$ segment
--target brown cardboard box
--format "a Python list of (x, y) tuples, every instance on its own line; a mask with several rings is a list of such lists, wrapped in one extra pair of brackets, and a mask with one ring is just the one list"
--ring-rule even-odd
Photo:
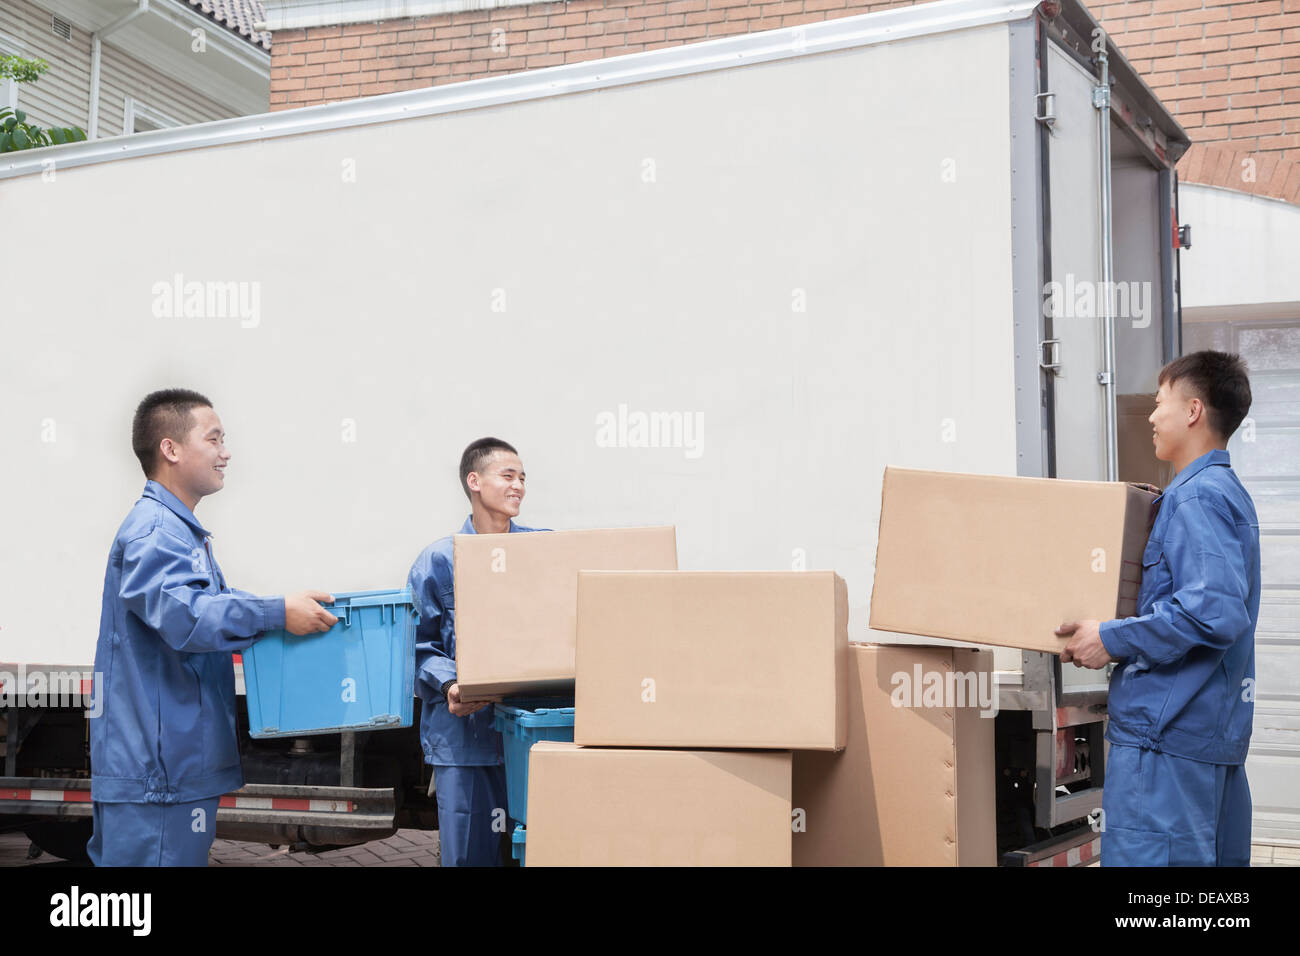
[(1052, 633), (1063, 622), (1080, 619), (1106, 620), (1135, 614), (1153, 493), (1122, 483), (973, 475), (885, 468), (870, 626), (875, 629), (1058, 653), (1069, 641)]
[(847, 748), (841, 753), (794, 753), (793, 863), (798, 866), (832, 865), (993, 866), (996, 862), (994, 717), (981, 715), (982, 708), (996, 708), (992, 653), (986, 650), (922, 646), (851, 644)]
[(800, 749), (834, 750), (844, 746), (846, 729), (847, 593), (844, 581), (831, 571), (798, 572), (584, 572), (579, 575), (575, 742), (583, 745)]
[(527, 866), (789, 866), (791, 862), (791, 756), (789, 752), (707, 751), (583, 748), (569, 743), (539, 742), (530, 751), (526, 858)]
[(1156, 459), (1152, 437), (1152, 427), (1148, 419), (1155, 406), (1155, 400), (1152, 394), (1117, 395), (1117, 429), (1118, 475), (1121, 481), (1151, 484), (1162, 489), (1168, 485), (1171, 479), (1171, 463)]
[(457, 679), (462, 700), (480, 700), (504, 694), (533, 693), (571, 693), (575, 676), (575, 629), (577, 572), (582, 569), (673, 570), (677, 565), (674, 527), (657, 527), (454, 536)]

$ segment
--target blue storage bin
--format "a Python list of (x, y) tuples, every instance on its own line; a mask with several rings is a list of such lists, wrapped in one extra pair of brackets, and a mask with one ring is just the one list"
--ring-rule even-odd
[(520, 862), (520, 866), (525, 866), (526, 836), (526, 831), (523, 825), (517, 824), (512, 834), (512, 857)]
[(418, 617), (408, 589), (339, 593), (328, 609), (340, 619), (327, 633), (297, 636), (282, 630), (271, 632), (243, 651), (243, 671), (251, 737), (259, 739), (333, 733), (345, 730), (375, 730), (410, 726), (413, 719), (415, 630)]
[(529, 751), (533, 743), (543, 740), (572, 742), (574, 731), (574, 706), (523, 706), (525, 703), (535, 705), (536, 701), (516, 702), (495, 704), (494, 726), (502, 733), (507, 790), (509, 816), (518, 823), (526, 823), (527, 805)]

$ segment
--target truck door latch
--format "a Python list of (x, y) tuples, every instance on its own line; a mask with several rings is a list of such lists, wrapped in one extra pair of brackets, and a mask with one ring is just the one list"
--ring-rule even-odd
[[(1039, 364), (1041, 369), (1049, 371), (1055, 376), (1060, 376), (1061, 364), (1059, 358), (1059, 348), (1060, 340), (1054, 338), (1045, 340), (1039, 343), (1040, 353), (1040, 359)], [(1047, 352), (1045, 361), (1042, 353), (1045, 348)]]

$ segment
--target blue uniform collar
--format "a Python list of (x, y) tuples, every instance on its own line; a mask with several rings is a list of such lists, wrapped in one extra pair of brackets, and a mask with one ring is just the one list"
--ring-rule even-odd
[(184, 521), (200, 535), (204, 537), (211, 537), (210, 533), (202, 526), (189, 508), (176, 496), (155, 480), (148, 479), (142, 493), (144, 497), (148, 497), (158, 501), (163, 504)]
[(1228, 451), (1221, 449), (1213, 449), (1194, 460), (1184, 467), (1164, 491), (1165, 494), (1189, 480), (1195, 475), (1207, 467), (1217, 465), (1230, 466), (1230, 457)]
[[(467, 518), (462, 527), (458, 533), (467, 534), (476, 534), (476, 528), (473, 526), (472, 513)], [(513, 533), (519, 530), (513, 519), (509, 519), (509, 532)]]

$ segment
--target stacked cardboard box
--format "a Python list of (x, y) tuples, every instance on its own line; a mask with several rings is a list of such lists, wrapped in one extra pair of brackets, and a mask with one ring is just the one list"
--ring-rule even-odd
[(791, 755), (788, 751), (696, 750), (580, 747), (574, 744), (542, 742), (533, 745), (530, 763), (527, 856), (528, 866), (600, 865), (713, 866), (731, 865), (790, 866), (791, 862)]
[(574, 693), (577, 572), (582, 569), (669, 570), (677, 568), (675, 528), (655, 527), (500, 534), (460, 534), (454, 540), (457, 675), (462, 701), (480, 701), (508, 695), (553, 695)]
[[(662, 535), (586, 531), (597, 536), (581, 547), (562, 534), (467, 537), (457, 541), (457, 588), (461, 681), (483, 695), (577, 685), (574, 743), (535, 743), (529, 760), (527, 864), (993, 865), (995, 846), (992, 655), (984, 649), (848, 644), (846, 583), (832, 572), (685, 572), (673, 570)], [(1064, 620), (1133, 614), (1154, 494), (1122, 484), (947, 474), (886, 469), (871, 614), (872, 627), (967, 642), (1058, 652), (1067, 642), (1052, 633)], [(503, 554), (509, 570), (493, 569)]]
[(1152, 427), (1148, 419), (1155, 407), (1154, 395), (1148, 394), (1117, 395), (1117, 456), (1118, 476), (1121, 481), (1151, 484), (1159, 488), (1167, 487), (1172, 477), (1172, 464), (1156, 459), (1152, 437)]
[(857, 865), (954, 866), (990, 866), (996, 863), (994, 751), (994, 715), (996, 704), (991, 651), (965, 648), (852, 644), (850, 650), (847, 747), (840, 753), (795, 752), (793, 767), (794, 800), (797, 811), (792, 862), (797, 866)]
[(530, 753), (528, 865), (790, 865), (792, 860), (792, 749), (833, 751), (844, 746), (847, 734), (847, 591), (843, 580), (831, 572), (582, 572), (578, 576), (576, 717), (574, 745), (536, 744)]

